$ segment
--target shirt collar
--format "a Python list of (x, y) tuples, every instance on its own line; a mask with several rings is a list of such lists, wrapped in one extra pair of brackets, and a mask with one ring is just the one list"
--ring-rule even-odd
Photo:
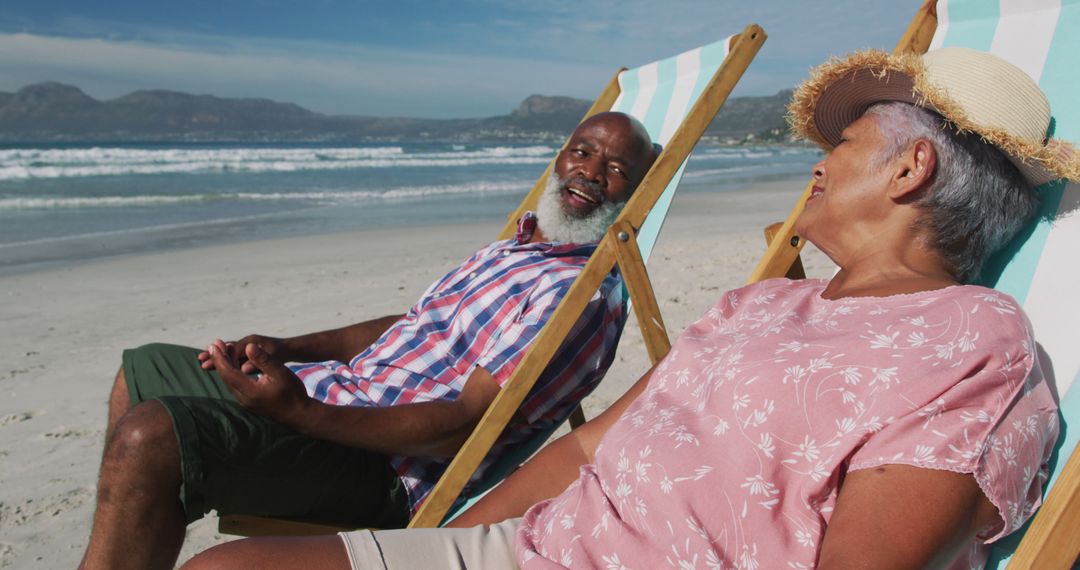
[(507, 244), (512, 248), (519, 250), (536, 250), (550, 256), (568, 256), (579, 255), (589, 257), (598, 246), (598, 242), (584, 243), (567, 243), (546, 241), (533, 243), (529, 243), (535, 233), (538, 223), (538, 217), (536, 213), (531, 211), (526, 211), (518, 221), (518, 227), (514, 239)]
[(531, 211), (526, 211), (518, 221), (518, 227), (514, 238), (515, 244), (520, 245), (527, 243), (531, 240), (535, 232), (537, 225), (537, 215)]

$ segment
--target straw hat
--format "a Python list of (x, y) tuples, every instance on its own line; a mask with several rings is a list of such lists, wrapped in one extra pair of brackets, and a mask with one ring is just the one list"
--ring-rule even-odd
[(914, 54), (892, 55), (879, 51), (856, 52), (843, 59), (833, 59), (813, 70), (809, 79), (797, 88), (788, 110), (788, 120), (797, 134), (822, 146), (827, 150), (839, 143), (842, 130), (861, 116), (871, 104), (886, 101), (902, 101), (932, 110), (946, 118), (958, 131), (975, 133), (1004, 152), (1033, 186), (1062, 178), (1080, 181), (1080, 153), (1069, 143), (1047, 137), (1051, 122), (1049, 103), (1038, 85), (1022, 70), (993, 55), (965, 48), (951, 47), (932, 51), (920, 56)]

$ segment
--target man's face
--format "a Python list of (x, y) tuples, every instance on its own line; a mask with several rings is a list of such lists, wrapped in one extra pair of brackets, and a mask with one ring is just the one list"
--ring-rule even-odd
[(573, 134), (569, 142), (556, 159), (553, 172), (559, 181), (560, 202), (563, 211), (569, 216), (576, 218), (585, 218), (607, 202), (622, 204), (628, 199), (647, 170), (652, 149), (637, 135), (631, 122), (625, 117), (617, 115), (603, 115), (586, 121)]
[(598, 241), (616, 217), (624, 204), (650, 167), (655, 156), (647, 135), (626, 116), (619, 114), (602, 114), (591, 118), (578, 127), (565, 148), (558, 156), (538, 205), (539, 223), (541, 231), (546, 239), (567, 243), (586, 243)]

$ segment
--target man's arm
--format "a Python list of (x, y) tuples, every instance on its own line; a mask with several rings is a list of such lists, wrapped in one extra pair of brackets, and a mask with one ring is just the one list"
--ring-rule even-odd
[(285, 354), (274, 356), (280, 360), (289, 361), (312, 362), (330, 360), (348, 362), (356, 355), (368, 347), (404, 315), (391, 315), (343, 327), (284, 339), (282, 343)]
[(451, 527), (469, 527), (481, 524), (492, 524), (511, 518), (522, 516), (527, 509), (538, 502), (558, 495), (577, 477), (580, 466), (593, 462), (597, 445), (610, 428), (636, 398), (644, 392), (653, 371), (649, 370), (621, 397), (600, 415), (544, 448), (503, 482), (486, 495), (475, 505), (447, 525)]
[(385, 407), (365, 407), (326, 405), (309, 397), (301, 381), (276, 358), (261, 350), (258, 344), (249, 344), (246, 348), (247, 361), (263, 374), (256, 379), (250, 378), (237, 367), (231, 349), (219, 340), (214, 345), (210, 358), (222, 379), (241, 405), (254, 412), (285, 424), (308, 436), (385, 454), (420, 456), (452, 456), (466, 439), (499, 391), (499, 386), (487, 371), (479, 367), (471, 374), (460, 396), (455, 401), (436, 401)]
[[(256, 343), (268, 354), (281, 361), (314, 362), (332, 360), (346, 363), (377, 340), (377, 339), (404, 315), (391, 315), (339, 328), (302, 335), (283, 339), (253, 334), (232, 343), (235, 353), (239, 358), (243, 372), (249, 374), (256, 372), (256, 368), (246, 360), (246, 347), (250, 344)], [(204, 369), (214, 369), (214, 363), (208, 351), (204, 351), (197, 355)]]
[(849, 569), (914, 569), (946, 567), (975, 535), (993, 521), (997, 514), (996, 509), (982, 492), (972, 475), (912, 466), (890, 464), (848, 473), (841, 488), (833, 514), (824, 536), (818, 567), (823, 570), (838, 568)]

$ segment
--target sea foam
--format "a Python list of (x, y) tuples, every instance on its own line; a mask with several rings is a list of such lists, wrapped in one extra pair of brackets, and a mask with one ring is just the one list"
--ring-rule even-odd
[(160, 206), (176, 204), (218, 201), (300, 201), (323, 205), (344, 205), (378, 201), (388, 201), (467, 194), (471, 195), (524, 193), (530, 187), (527, 183), (515, 182), (483, 182), (443, 185), (425, 185), (389, 188), (382, 190), (328, 191), (315, 189), (303, 192), (279, 192), (257, 193), (246, 192), (169, 195), (104, 196), (90, 197), (32, 197), (0, 198), (0, 210), (67, 208), (120, 208), (136, 206)]
[(221, 172), (240, 172), (245, 173), (409, 167), (438, 167), (492, 165), (542, 164), (548, 162), (557, 150), (552, 147), (540, 145), (522, 147), (500, 146), (466, 150), (455, 147), (451, 151), (407, 152), (400, 146), (361, 148), (236, 148), (214, 149), (143, 149), (99, 147), (75, 149), (16, 149), (0, 150), (0, 182), (17, 180), (80, 177)]

